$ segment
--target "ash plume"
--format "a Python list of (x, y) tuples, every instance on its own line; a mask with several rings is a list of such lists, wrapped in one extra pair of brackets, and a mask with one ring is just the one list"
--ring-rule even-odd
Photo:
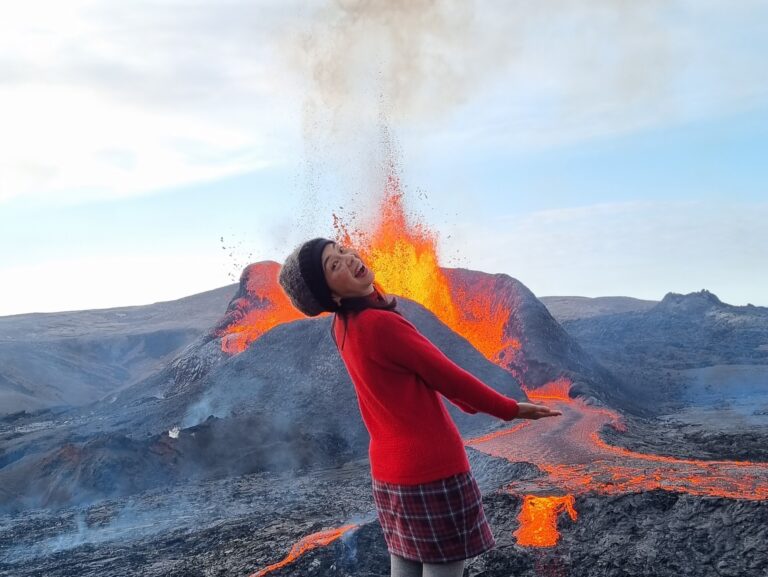
[[(461, 2), (446, 0), (335, 0), (314, 10), (305, 29), (290, 37), (280, 49), (303, 82), (304, 187), (298, 228), (305, 237), (322, 225), (316, 207), (340, 209), (348, 215), (371, 214), (394, 160), (391, 131), (408, 134), (410, 147), (429, 147), (429, 133), (446, 128), (462, 107), (502, 82), (513, 91), (496, 126), (473, 126), (463, 133), (450, 133), (450, 138), (459, 141), (482, 137), (489, 145), (509, 146), (511, 138), (527, 140), (526, 147), (546, 136), (538, 132), (554, 131), (556, 139), (567, 138), (574, 126), (594, 132), (612, 130), (615, 118), (623, 125), (640, 124), (674, 111), (676, 104), (671, 100), (673, 72), (684, 66), (690, 55), (672, 41), (672, 30), (661, 23), (663, 4), (657, 0), (646, 2), (595, 0), (577, 3), (558, 0), (543, 2)], [(328, 198), (339, 192), (342, 206), (328, 206)], [(537, 102), (536, 112), (520, 114), (531, 100)], [(540, 117), (545, 118), (546, 131), (539, 130)]]
[[(514, 82), (524, 68), (532, 50), (545, 41), (550, 50), (539, 55), (542, 68), (552, 64), (553, 59), (573, 62), (581, 73), (590, 59), (611, 69), (612, 73), (603, 79), (626, 96), (637, 96), (638, 91), (663, 89), (661, 71), (670, 54), (670, 32), (659, 23), (663, 4), (655, 0), (647, 2), (596, 0), (575, 3), (562, 0), (539, 2), (460, 2), (445, 0), (337, 0), (318, 10), (310, 29), (297, 38), (291, 51), (292, 61), (305, 74), (308, 83), (305, 103), (306, 129), (310, 134), (320, 113), (327, 112), (332, 116), (328, 128), (335, 132), (346, 127), (358, 129), (360, 120), (378, 121), (380, 103), (393, 123), (440, 119), (481, 91), (485, 84), (510, 73)], [(577, 23), (576, 36), (584, 35), (584, 43), (578, 54), (566, 54), (563, 48), (572, 45), (557, 36), (564, 24)], [(562, 88), (575, 97), (583, 86), (584, 74), (566, 78), (572, 89)], [(612, 58), (605, 58), (605, 42), (611, 45)], [(527, 90), (522, 82), (516, 88), (521, 91)]]

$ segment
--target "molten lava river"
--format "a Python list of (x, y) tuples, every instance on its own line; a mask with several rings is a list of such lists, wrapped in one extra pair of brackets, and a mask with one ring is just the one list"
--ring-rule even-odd
[(527, 393), (532, 402), (541, 402), (562, 412), (562, 416), (534, 421), (523, 421), (506, 430), (468, 440), (466, 444), (487, 454), (517, 462), (530, 462), (548, 474), (539, 478), (515, 483), (505, 487), (504, 491), (525, 496), (519, 519), (522, 525), (515, 534), (519, 544), (530, 546), (552, 546), (557, 542), (556, 517), (561, 512), (567, 512), (575, 521), (574, 495), (590, 492), (612, 494), (660, 489), (697, 495), (756, 500), (768, 499), (768, 464), (738, 461), (710, 461), (676, 458), (635, 452), (607, 444), (599, 436), (600, 429), (607, 424), (621, 429), (618, 413), (605, 409), (589, 406), (579, 399), (567, 398), (565, 383), (561, 380), (552, 387), (544, 387)]

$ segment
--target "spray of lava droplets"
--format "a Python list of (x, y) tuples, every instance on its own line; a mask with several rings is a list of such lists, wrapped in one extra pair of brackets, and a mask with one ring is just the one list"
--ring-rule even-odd
[(404, 193), (394, 165), (390, 167), (383, 198), (378, 213), (379, 217), (370, 233), (351, 231), (335, 216), (334, 225), (338, 233), (338, 242), (358, 249), (364, 262), (375, 272), (377, 281), (389, 292), (416, 301), (432, 312), (456, 333), (466, 338), (489, 360), (497, 361), (502, 351), (520, 350), (520, 341), (505, 336), (504, 327), (511, 310), (496, 301), (490, 292), (468, 292), (461, 287), (453, 286), (438, 262), (437, 237), (423, 225), (409, 222), (404, 209)]
[[(404, 196), (399, 178), (392, 164), (371, 232), (351, 230), (337, 214), (333, 215), (337, 243), (357, 249), (363, 261), (376, 275), (376, 283), (388, 293), (399, 295), (417, 302), (430, 310), (455, 332), (470, 341), (489, 361), (498, 362), (503, 352), (508, 363), (522, 347), (517, 339), (506, 336), (504, 327), (510, 314), (508, 306), (497, 300), (490, 291), (470, 291), (452, 284), (438, 264), (437, 236), (422, 224), (410, 222), (404, 209)], [(230, 354), (241, 352), (266, 331), (277, 325), (304, 317), (291, 304), (277, 282), (279, 267), (276, 263), (260, 263), (246, 268), (241, 279), (241, 296), (230, 304), (232, 321), (216, 333), (221, 338), (222, 350)], [(320, 318), (331, 313), (321, 313)]]

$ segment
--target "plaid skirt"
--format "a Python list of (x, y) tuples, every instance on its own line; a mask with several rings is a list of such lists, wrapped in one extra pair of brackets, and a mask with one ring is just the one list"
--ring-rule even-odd
[(435, 481), (416, 485), (390, 484), (373, 479), (373, 495), (379, 519), (389, 552), (410, 560), (432, 563), (447, 562), (471, 558), (496, 547), (496, 543), (483, 509), (480, 491), (471, 470)]

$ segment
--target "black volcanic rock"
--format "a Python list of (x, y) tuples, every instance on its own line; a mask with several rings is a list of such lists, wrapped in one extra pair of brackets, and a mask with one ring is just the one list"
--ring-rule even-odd
[(602, 361), (625, 364), (650, 362), (666, 368), (682, 369), (723, 364), (768, 364), (768, 307), (734, 306), (722, 303), (713, 293), (702, 291), (685, 295), (670, 293), (657, 305), (646, 312), (618, 314), (566, 322), (563, 326), (587, 349)]
[(677, 293), (667, 293), (659, 304), (655, 308), (657, 312), (662, 312), (668, 314), (681, 314), (681, 315), (701, 313), (713, 308), (713, 307), (720, 308), (727, 306), (714, 294), (704, 289), (700, 291), (684, 295)]
[[(342, 467), (311, 470), (296, 476), (264, 472), (230, 479), (183, 484), (83, 507), (56, 511), (28, 511), (13, 517), (0, 517), (0, 574), (27, 577), (43, 575), (54, 577), (166, 577), (170, 575), (249, 575), (285, 558), (295, 542), (311, 533), (353, 523), (359, 526), (331, 544), (307, 551), (291, 563), (269, 574), (275, 577), (301, 576), (380, 577), (389, 573), (389, 557), (381, 528), (375, 515), (368, 462), (352, 461)], [(505, 468), (505, 461), (469, 450), (472, 470), (496, 471), (500, 476), (482, 488), (483, 506), (498, 547), (466, 562), (465, 575), (489, 577), (564, 577), (568, 575), (592, 577), (639, 575), (646, 577), (684, 575), (692, 577), (763, 576), (768, 570), (768, 554), (763, 546), (768, 534), (768, 502), (690, 496), (661, 491), (612, 495), (587, 494), (575, 496), (576, 521), (563, 514), (558, 517), (559, 543), (547, 549), (518, 546), (514, 533), (518, 528), (523, 496), (502, 490), (505, 483), (529, 472)]]

